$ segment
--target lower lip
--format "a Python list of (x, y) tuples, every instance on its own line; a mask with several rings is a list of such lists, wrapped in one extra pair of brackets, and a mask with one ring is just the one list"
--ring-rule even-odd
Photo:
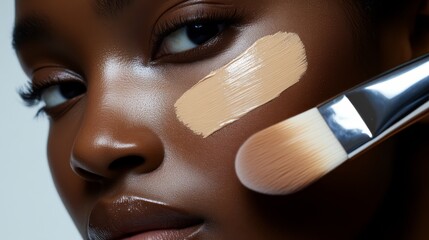
[(198, 233), (202, 226), (203, 225), (196, 225), (198, 226), (187, 227), (189, 228), (177, 229), (167, 229), (151, 231), (146, 232), (130, 237), (122, 239), (123, 240), (178, 240), (189, 239), (194, 236)]

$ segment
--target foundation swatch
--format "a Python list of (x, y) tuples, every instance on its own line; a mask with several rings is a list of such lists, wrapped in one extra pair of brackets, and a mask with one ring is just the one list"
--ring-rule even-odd
[(257, 41), (243, 53), (223, 67), (209, 74), (181, 96), (175, 104), (176, 114), (179, 120), (196, 134), (201, 135), (205, 138), (220, 129), (238, 120), (251, 111), (265, 104), (279, 96), (282, 92), (298, 82), (307, 69), (307, 60), (304, 46), (298, 35), (294, 33), (279, 32), (273, 35), (265, 36)]

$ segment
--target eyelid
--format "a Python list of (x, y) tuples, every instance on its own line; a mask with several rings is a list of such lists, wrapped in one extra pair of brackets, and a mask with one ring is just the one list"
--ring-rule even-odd
[[(51, 87), (69, 82), (79, 82), (87, 87), (85, 82), (81, 76), (69, 70), (59, 67), (42, 67), (34, 70), (30, 81), (26, 84), (25, 88), (20, 90), (19, 93), (21, 97), (27, 105), (31, 107), (36, 106), (42, 101), (41, 97), (45, 90)], [(36, 116), (40, 115), (48, 109), (44, 106), (38, 110)]]
[(44, 87), (51, 82), (58, 83), (58, 81), (69, 80), (73, 79), (73, 81), (80, 81), (84, 82), (82, 77), (78, 74), (73, 71), (60, 67), (40, 67), (42, 68), (35, 69), (32, 74), (31, 80), (33, 86), (38, 87), (40, 86)]
[(201, 22), (223, 22), (227, 27), (235, 24), (241, 21), (242, 17), (241, 13), (238, 8), (236, 8), (230, 5), (225, 5), (204, 3), (200, 3), (178, 9), (172, 12), (168, 12), (159, 18), (152, 32), (152, 60), (157, 60), (157, 54), (164, 38), (175, 31), (189, 24)]
[(74, 82), (78, 81), (86, 85), (85, 83), (80, 76), (68, 70), (54, 71), (52, 73), (51, 69), (48, 73), (41, 73), (37, 74), (36, 71), (33, 75), (32, 81), (31, 82), (31, 86), (34, 92), (40, 94), (45, 90), (53, 86), (72, 81)]

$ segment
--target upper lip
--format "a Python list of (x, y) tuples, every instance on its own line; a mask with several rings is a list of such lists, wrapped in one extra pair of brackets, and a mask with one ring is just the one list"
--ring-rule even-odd
[(102, 199), (95, 205), (91, 212), (88, 224), (88, 238), (92, 240), (109, 240), (118, 239), (150, 231), (169, 229), (181, 229), (201, 224), (202, 220), (170, 207), (166, 204), (139, 197), (131, 196), (123, 196), (113, 199)]

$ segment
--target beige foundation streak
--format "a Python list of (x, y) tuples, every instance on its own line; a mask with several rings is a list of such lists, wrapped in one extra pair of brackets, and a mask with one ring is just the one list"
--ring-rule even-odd
[(252, 46), (239, 56), (223, 67), (211, 73), (182, 95), (175, 104), (177, 118), (194, 132), (206, 138), (218, 130), (236, 121), (251, 111), (265, 104), (279, 96), (282, 92), (298, 82), (307, 69), (307, 63), (304, 45), (297, 34), (280, 32), (273, 35), (266, 36), (255, 42)]

